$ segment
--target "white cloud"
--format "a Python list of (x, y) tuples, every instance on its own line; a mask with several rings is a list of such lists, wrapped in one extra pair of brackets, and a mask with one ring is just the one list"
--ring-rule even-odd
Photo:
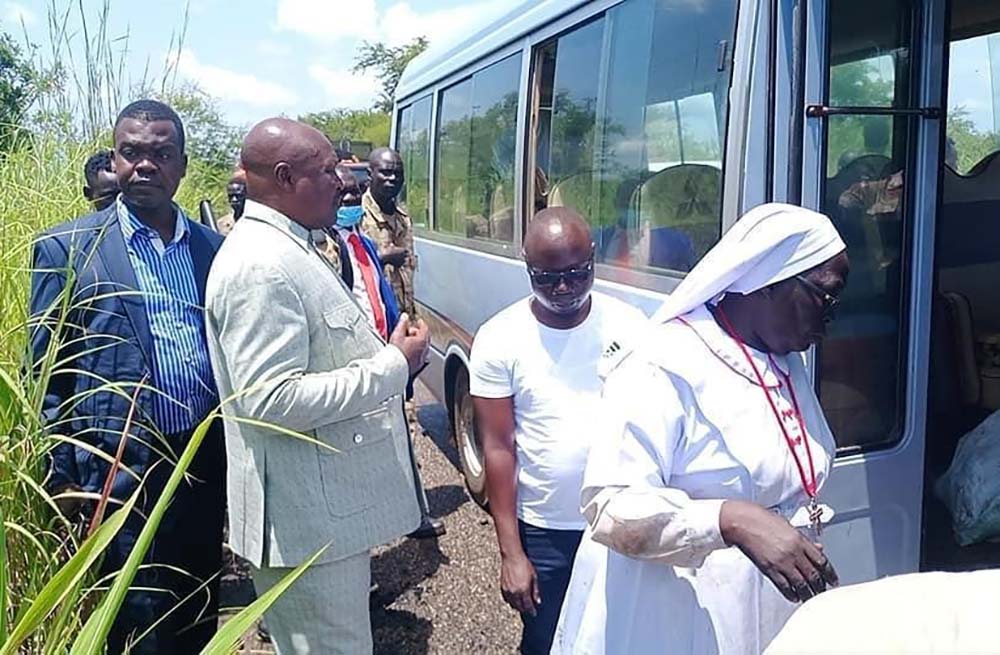
[(376, 13), (375, 0), (278, 0), (276, 28), (280, 31), (291, 31), (322, 39), (351, 37), (365, 39), (375, 38), (376, 30)]
[(401, 0), (380, 12), (376, 10), (375, 0), (351, 0), (349, 7), (346, 0), (278, 0), (276, 28), (280, 31), (292, 31), (318, 39), (345, 38), (374, 41), (383, 41), (393, 46), (404, 44), (419, 36), (425, 36), (434, 45), (453, 42), (465, 36), (516, 5), (509, 0), (480, 0), (449, 8), (419, 13), (413, 9), (407, 0)]
[(256, 43), (255, 49), (258, 54), (264, 57), (282, 58), (291, 54), (292, 50), (291, 45), (287, 43), (283, 43), (268, 39), (264, 39)]
[(198, 60), (193, 51), (184, 48), (177, 57), (177, 70), (180, 75), (197, 83), (202, 90), (211, 95), (232, 102), (236, 102), (258, 107), (282, 107), (294, 104), (299, 100), (294, 92), (280, 84), (260, 79), (251, 74), (243, 73), (204, 63)]
[(512, 8), (517, 3), (512, 3), (508, 0), (484, 0), (479, 2), (467, 3), (456, 7), (423, 13), (416, 13), (406, 0), (403, 0), (387, 8), (380, 22), (386, 39), (390, 45), (400, 45), (406, 43), (419, 36), (425, 36), (435, 47), (460, 40)]
[(365, 76), (356, 75), (345, 69), (334, 69), (322, 64), (313, 64), (308, 69), (308, 73), (324, 92), (331, 106), (357, 108), (370, 105), (378, 93), (378, 81), (371, 75)]
[(29, 26), (37, 22), (37, 16), (32, 10), (20, 4), (13, 2), (6, 2), (3, 6), (3, 15), (5, 20), (18, 26), (22, 25)]

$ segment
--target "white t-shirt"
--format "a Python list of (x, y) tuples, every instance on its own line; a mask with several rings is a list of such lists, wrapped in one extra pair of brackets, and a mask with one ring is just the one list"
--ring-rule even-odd
[(530, 308), (530, 297), (517, 302), (498, 313), (481, 327), (474, 340), (470, 366), (470, 391), (473, 396), (488, 398), (513, 397), (517, 470), (517, 509), (519, 519), (531, 525), (550, 529), (583, 530), (587, 524), (580, 511), (580, 494), (587, 455), (597, 422), (601, 385), (598, 373), (598, 362), (605, 347), (613, 340), (640, 328), (647, 320), (641, 311), (619, 300), (594, 292), (590, 314), (585, 321), (575, 328), (563, 330), (547, 327), (536, 319)]

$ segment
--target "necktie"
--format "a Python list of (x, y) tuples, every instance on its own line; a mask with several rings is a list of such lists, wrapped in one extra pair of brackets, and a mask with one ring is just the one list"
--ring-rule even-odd
[(376, 331), (386, 340), (388, 335), (385, 312), (379, 293), (378, 284), (373, 266), (368, 254), (356, 233), (352, 232), (347, 239), (348, 243), (351, 247), (360, 268), (365, 287), (374, 315)]

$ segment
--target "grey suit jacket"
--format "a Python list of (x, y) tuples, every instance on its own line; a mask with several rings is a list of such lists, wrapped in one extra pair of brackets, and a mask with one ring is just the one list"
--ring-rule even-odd
[[(257, 567), (297, 566), (325, 544), (333, 542), (320, 561), (331, 561), (353, 555), (412, 531), (419, 525), (419, 513), (408, 456), (407, 431), (402, 398), (408, 379), (408, 364), (400, 350), (381, 341), (336, 273), (311, 245), (309, 230), (265, 206), (248, 200), (243, 215), (223, 244), (209, 274), (206, 296), (208, 343), (226, 422), (230, 546)], [(274, 425), (301, 433), (336, 449), (332, 450), (274, 430)]]

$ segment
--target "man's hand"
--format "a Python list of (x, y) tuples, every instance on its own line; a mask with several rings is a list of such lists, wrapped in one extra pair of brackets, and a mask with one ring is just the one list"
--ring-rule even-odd
[(724, 541), (728, 544), (738, 546), (771, 581), (790, 602), (802, 602), (839, 583), (836, 572), (820, 547), (804, 537), (783, 518), (757, 505), (741, 501), (727, 501), (723, 504), (719, 521)]
[(535, 615), (537, 606), (541, 604), (542, 600), (539, 590), (536, 572), (533, 566), (526, 556), (522, 553), (518, 555), (503, 556), (501, 566), (501, 589), (503, 598), (512, 608), (521, 613)]
[(387, 246), (384, 250), (380, 251), (379, 256), (383, 263), (397, 267), (400, 267), (404, 265), (409, 254), (409, 250), (396, 246)]
[(399, 321), (389, 339), (389, 344), (398, 348), (407, 360), (411, 377), (423, 368), (427, 359), (429, 347), (429, 330), (421, 318), (412, 323), (407, 313), (403, 313), (400, 317)]

